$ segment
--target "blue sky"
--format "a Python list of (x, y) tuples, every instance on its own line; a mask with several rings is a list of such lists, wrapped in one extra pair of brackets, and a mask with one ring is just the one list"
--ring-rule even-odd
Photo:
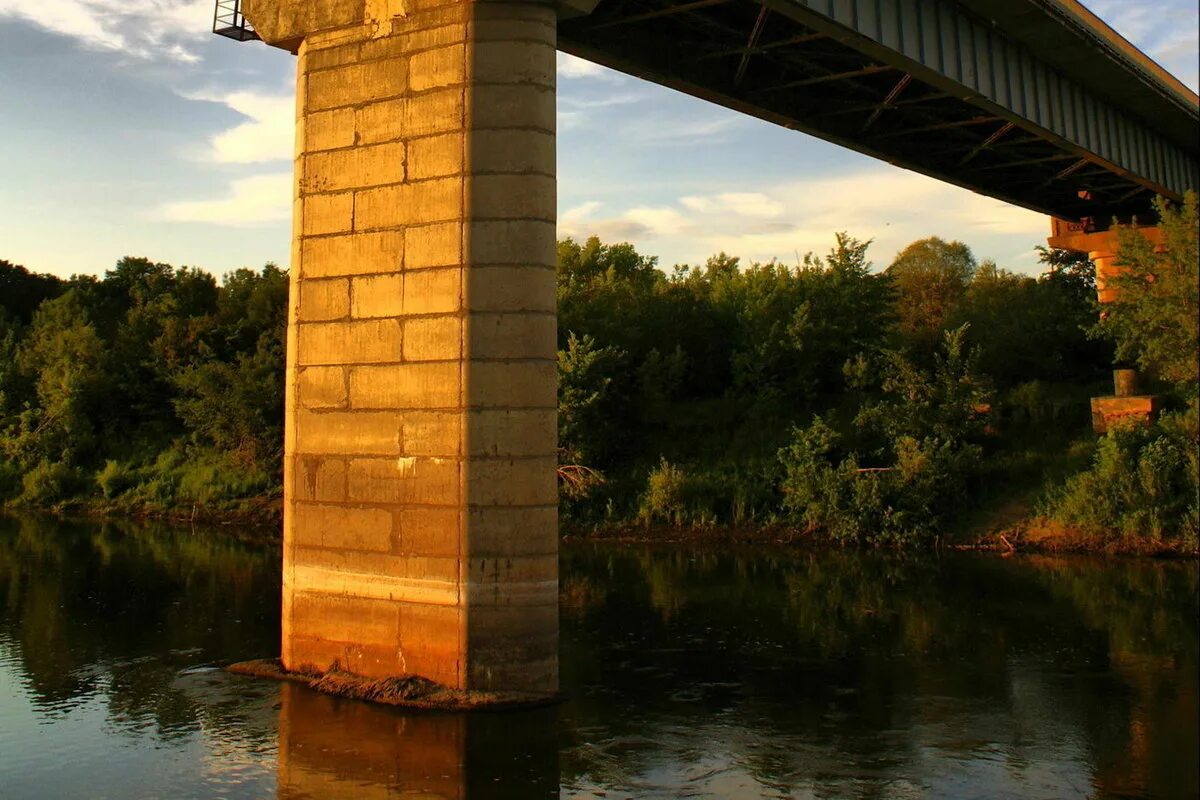
[[(258, 43), (239, 44), (210, 35), (212, 0), (0, 0), (0, 258), (57, 274), (102, 273), (125, 254), (202, 267), (218, 274), (271, 261), (286, 265), (289, 250), (294, 57)], [(1046, 218), (870, 159), (793, 131), (789, 131), (560, 54), (559, 59), (559, 234), (630, 241), (663, 264), (698, 263), (721, 249), (748, 259), (793, 262), (805, 251), (826, 251), (838, 229), (874, 242), (872, 259), (882, 267), (907, 242), (934, 234), (967, 242), (979, 256), (1018, 270), (1036, 270), (1032, 248), (1045, 239)], [(1086, 5), (1195, 90), (1197, 84), (1198, 20), (1195, 0), (1094, 0)]]

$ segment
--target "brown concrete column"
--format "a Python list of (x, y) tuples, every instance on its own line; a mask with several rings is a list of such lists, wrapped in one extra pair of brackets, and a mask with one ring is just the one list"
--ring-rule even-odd
[(547, 4), (421, 0), (246, 0), (246, 13), (266, 41), (296, 50), (298, 57), (296, 201), (287, 374), (284, 522), (283, 664), (289, 669), (336, 667), (372, 677), (418, 674), (459, 689), (553, 692), (557, 687), (557, 580), (555, 228), (555, 13)]
[[(1115, 230), (1088, 232), (1068, 222), (1052, 218), (1052, 234), (1047, 241), (1051, 247), (1086, 253), (1095, 266), (1097, 299), (1101, 306), (1101, 319), (1105, 318), (1104, 306), (1117, 300), (1121, 291), (1115, 282), (1128, 268), (1120, 264), (1117, 255), (1118, 241)], [(1104, 434), (1116, 420), (1134, 421), (1145, 424), (1153, 420), (1158, 412), (1158, 397), (1140, 394), (1140, 377), (1136, 369), (1114, 365), (1114, 395), (1091, 398), (1093, 429), (1098, 434)], [(1159, 242), (1161, 234), (1157, 227), (1139, 228), (1139, 233), (1154, 242)]]
[(1094, 250), (1088, 252), (1088, 258), (1095, 265), (1097, 298), (1102, 305), (1113, 302), (1118, 295), (1118, 291), (1112, 282), (1119, 277), (1124, 270), (1117, 264), (1117, 257), (1115, 253), (1107, 250)]

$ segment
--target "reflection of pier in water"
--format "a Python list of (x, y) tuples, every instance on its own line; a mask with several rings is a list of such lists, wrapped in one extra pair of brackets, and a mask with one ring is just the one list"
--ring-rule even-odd
[(278, 796), (281, 800), (377, 800), (407, 796), (424, 800), (467, 800), (471, 798), (556, 798), (559, 794), (557, 710), (552, 708), (514, 714), (457, 714), (401, 712), (392, 708), (333, 698), (290, 683), (281, 685), (279, 717)]

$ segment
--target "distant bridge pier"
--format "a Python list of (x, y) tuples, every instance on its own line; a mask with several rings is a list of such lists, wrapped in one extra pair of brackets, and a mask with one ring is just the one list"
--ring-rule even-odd
[[(1119, 288), (1112, 282), (1127, 269), (1120, 264), (1117, 255), (1119, 247), (1116, 230), (1086, 231), (1083, 225), (1052, 218), (1052, 234), (1047, 241), (1051, 247), (1085, 253), (1095, 266), (1097, 298), (1101, 306), (1113, 302), (1119, 297)], [(1114, 422), (1121, 419), (1147, 424), (1156, 418), (1160, 405), (1160, 397), (1142, 393), (1142, 381), (1138, 370), (1126, 365), (1115, 365), (1113, 370), (1114, 394), (1091, 398), (1091, 411), (1094, 432), (1104, 434)], [(1162, 241), (1159, 227), (1138, 227), (1138, 232), (1157, 245)]]
[(551, 693), (557, 690), (556, 284), (555, 7), (547, 3), (426, 0), (244, 0), (243, 10), (263, 40), (298, 55), (295, 215), (286, 383), (282, 661), (286, 669), (345, 670), (375, 678), (415, 673), (458, 689)]

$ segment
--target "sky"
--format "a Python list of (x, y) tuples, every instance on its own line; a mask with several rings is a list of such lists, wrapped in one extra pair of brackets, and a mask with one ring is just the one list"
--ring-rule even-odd
[[(210, 34), (214, 0), (0, 0), (0, 257), (39, 272), (102, 274), (125, 254), (204, 268), (216, 274), (272, 261), (286, 267), (290, 247), (295, 60), (290, 54), (258, 43), (238, 43)], [(1019, 271), (1037, 272), (1034, 248), (1048, 233), (1047, 218), (559, 53), (558, 108), (559, 235), (633, 242), (641, 253), (657, 256), (661, 265), (699, 264), (719, 250), (753, 261), (797, 262), (806, 252), (827, 252), (837, 231), (872, 240), (871, 259), (882, 268), (910, 241), (934, 235), (966, 242), (979, 257)], [(1198, 18), (1195, 0), (1091, 0), (1087, 6), (1194, 90), (1198, 82)]]

